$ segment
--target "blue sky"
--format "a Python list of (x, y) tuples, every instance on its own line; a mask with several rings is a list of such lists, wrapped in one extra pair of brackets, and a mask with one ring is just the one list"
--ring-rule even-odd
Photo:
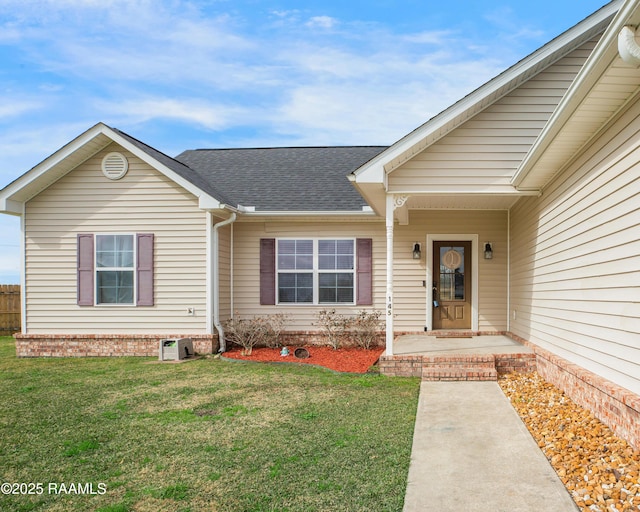
[[(301, 3), (290, 0), (0, 0), (0, 189), (99, 121), (120, 129), (170, 155), (197, 148), (327, 145), (391, 144), (457, 100), (606, 4), (606, 0), (563, 0), (528, 2), (517, 0), (450, 1), (420, 0), (307, 0)], [(0, 284), (19, 283), (19, 219), (0, 214)]]

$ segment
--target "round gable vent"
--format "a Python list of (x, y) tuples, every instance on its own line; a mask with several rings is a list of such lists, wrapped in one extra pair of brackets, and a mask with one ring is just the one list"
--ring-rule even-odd
[(102, 161), (102, 172), (108, 179), (117, 180), (123, 177), (128, 172), (128, 162), (125, 156), (118, 152), (111, 152), (104, 157)]

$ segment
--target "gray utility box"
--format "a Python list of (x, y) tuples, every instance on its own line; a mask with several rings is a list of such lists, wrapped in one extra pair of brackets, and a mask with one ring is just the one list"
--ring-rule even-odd
[(159, 360), (180, 360), (192, 357), (194, 356), (193, 346), (191, 338), (169, 338), (160, 340), (159, 345)]

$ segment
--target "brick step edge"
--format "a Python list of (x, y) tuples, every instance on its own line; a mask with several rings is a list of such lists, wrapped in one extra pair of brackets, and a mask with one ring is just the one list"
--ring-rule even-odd
[(422, 381), (497, 381), (498, 374), (496, 369), (474, 367), (470, 368), (423, 368), (422, 377)]
[(479, 362), (475, 361), (463, 362), (452, 362), (440, 361), (438, 362), (423, 362), (422, 366), (425, 370), (429, 370), (434, 369), (434, 370), (445, 369), (461, 369), (467, 368), (490, 369), (495, 369), (496, 365), (495, 361), (487, 362)]

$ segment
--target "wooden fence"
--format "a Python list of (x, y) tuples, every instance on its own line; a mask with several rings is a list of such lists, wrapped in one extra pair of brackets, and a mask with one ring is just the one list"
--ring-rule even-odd
[(21, 310), (20, 285), (0, 285), (0, 336), (10, 336), (21, 330)]

